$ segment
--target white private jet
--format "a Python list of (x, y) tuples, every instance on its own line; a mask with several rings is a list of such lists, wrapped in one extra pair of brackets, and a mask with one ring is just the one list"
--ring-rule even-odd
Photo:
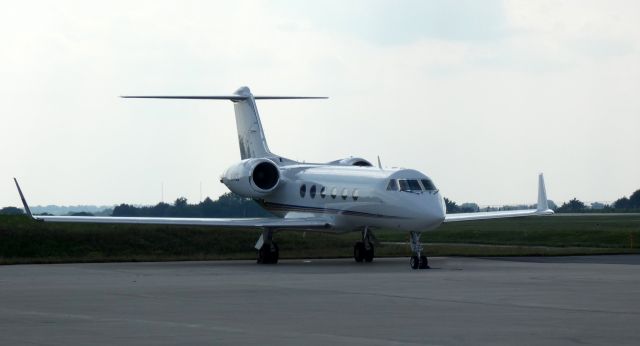
[(268, 148), (255, 101), (261, 99), (303, 99), (326, 98), (318, 97), (254, 96), (247, 87), (241, 87), (233, 95), (223, 96), (122, 96), (126, 98), (189, 99), (230, 100), (234, 105), (241, 157), (241, 161), (230, 167), (223, 173), (221, 180), (232, 192), (255, 201), (278, 217), (264, 218), (199, 218), (36, 216), (32, 215), (17, 180), (15, 182), (26, 213), (35, 220), (50, 222), (116, 223), (137, 224), (190, 225), (238, 229), (260, 229), (262, 233), (254, 247), (258, 250), (258, 263), (278, 263), (279, 249), (272, 236), (278, 230), (314, 231), (342, 233), (351, 232), (361, 232), (362, 238), (354, 246), (354, 258), (356, 262), (373, 262), (375, 238), (371, 230), (381, 229), (409, 233), (413, 255), (410, 260), (411, 269), (429, 269), (427, 257), (423, 254), (420, 237), (423, 232), (435, 230), (441, 223), (554, 214), (549, 208), (542, 174), (539, 175), (537, 209), (509, 211), (446, 214), (443, 198), (431, 179), (421, 172), (411, 169), (383, 169), (378, 159), (378, 167), (374, 167), (370, 162), (362, 158), (352, 157), (325, 163), (300, 163), (272, 153)]

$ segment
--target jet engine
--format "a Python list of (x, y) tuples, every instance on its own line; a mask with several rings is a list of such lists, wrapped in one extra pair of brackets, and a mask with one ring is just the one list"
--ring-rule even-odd
[(372, 165), (370, 162), (362, 158), (356, 157), (348, 157), (350, 158), (346, 158), (329, 162), (329, 164), (335, 165), (350, 166), (356, 166), (371, 167)]
[(261, 158), (253, 158), (243, 160), (227, 169), (221, 178), (221, 182), (225, 184), (232, 192), (245, 197), (256, 198), (261, 198), (271, 193), (278, 187), (280, 180), (280, 171), (277, 165), (272, 160)]

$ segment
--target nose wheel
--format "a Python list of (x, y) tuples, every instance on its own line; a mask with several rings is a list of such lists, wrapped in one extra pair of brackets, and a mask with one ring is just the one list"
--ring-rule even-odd
[(426, 256), (412, 256), (410, 259), (410, 265), (412, 269), (429, 269), (428, 260)]
[(410, 259), (410, 265), (411, 269), (429, 269), (428, 260), (426, 256), (421, 254), (423, 249), (420, 241), (420, 237), (421, 233), (417, 232), (410, 232), (411, 245), (412, 251), (414, 254)]

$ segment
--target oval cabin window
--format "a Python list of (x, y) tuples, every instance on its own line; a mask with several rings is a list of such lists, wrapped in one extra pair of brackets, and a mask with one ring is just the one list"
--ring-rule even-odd
[(316, 194), (316, 186), (314, 185), (312, 185), (309, 191), (310, 196), (312, 199), (315, 198)]

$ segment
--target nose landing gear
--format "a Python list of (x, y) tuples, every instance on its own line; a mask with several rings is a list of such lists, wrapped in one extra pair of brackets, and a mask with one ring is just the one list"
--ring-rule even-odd
[(372, 243), (371, 239), (373, 235), (366, 227), (362, 232), (362, 241), (356, 242), (354, 246), (354, 260), (359, 263), (365, 262), (369, 263), (373, 261), (374, 257), (374, 247)]
[(422, 251), (423, 249), (420, 240), (421, 232), (410, 232), (411, 249), (414, 254), (410, 259), (410, 265), (412, 269), (429, 269), (428, 260), (426, 256), (422, 255)]

